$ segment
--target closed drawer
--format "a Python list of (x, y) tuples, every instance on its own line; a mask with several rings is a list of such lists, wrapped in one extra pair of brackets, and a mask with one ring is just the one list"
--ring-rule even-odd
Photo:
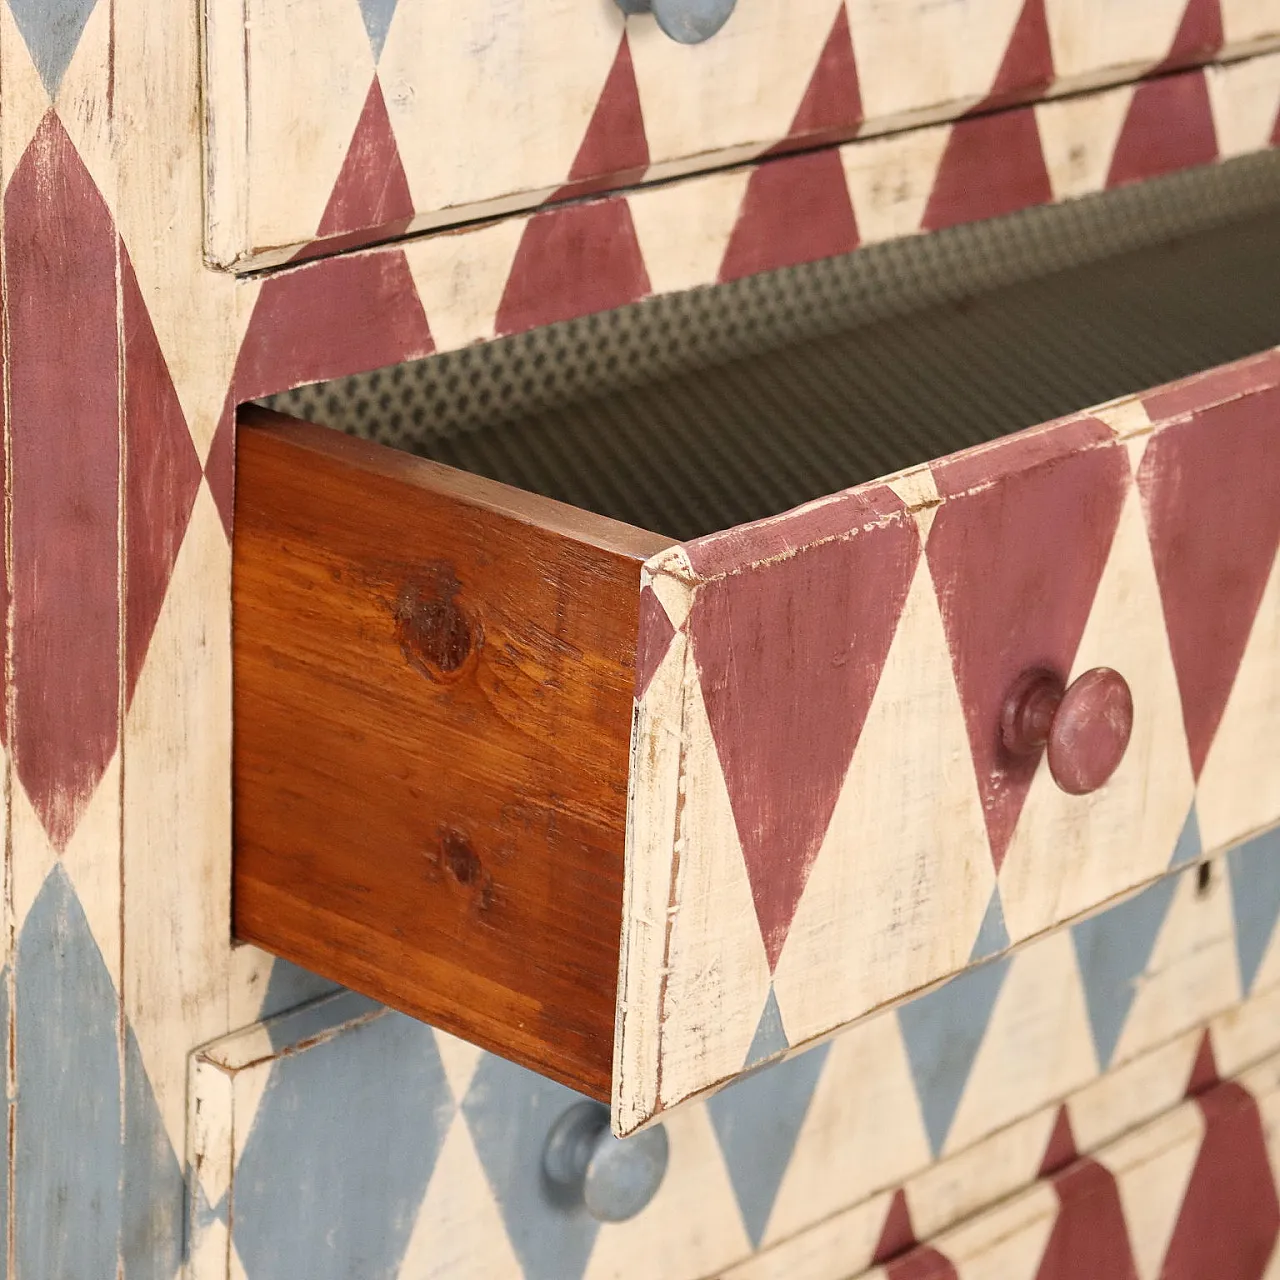
[[(1038, 1172), (1058, 1171), (1073, 1153), (1096, 1156), (1121, 1136), (1176, 1108), (1186, 1092), (1207, 1088), (1214, 1067), (1223, 1078), (1239, 1076), (1280, 1050), (1280, 935), (1274, 936), (1249, 998), (1235, 979), (1236, 945), (1249, 946), (1249, 911), (1233, 926), (1231, 904), (1246, 887), (1256, 901), (1269, 879), (1263, 844), (1215, 862), (1207, 889), (1194, 866), (1082, 926), (1153, 948), (1138, 991), (1124, 962), (1104, 967), (1119, 952), (1090, 947), (1103, 963), (1080, 972), (1070, 938), (1050, 935), (998, 964), (1000, 993), (985, 1024), (974, 1020), (973, 974), (941, 987), (930, 1002), (959, 1038), (914, 1038), (912, 1007), (888, 1013), (666, 1118), (666, 1172), (646, 1183), (654, 1196), (633, 1219), (598, 1222), (603, 1205), (550, 1194), (541, 1174), (549, 1136), (583, 1100), (562, 1087), (346, 992), (238, 1031), (193, 1053), (188, 1104), (191, 1181), (190, 1272), (193, 1280), (368, 1275), (376, 1258), (386, 1274), (434, 1274), (471, 1280), (725, 1280), (842, 1280), (906, 1249), (910, 1231), (926, 1242), (1035, 1184)], [(1086, 1011), (1114, 1009), (1126, 1010), (1115, 1057), (1094, 1060)], [(947, 1093), (960, 1104), (945, 1143), (934, 1146), (922, 1120)], [(625, 1142), (637, 1159), (651, 1138)], [(1167, 913), (1152, 913), (1150, 899), (1162, 897)]]
[[(779, 148), (799, 149), (1138, 77), (1273, 46), (1280, 37), (1280, 14), (1259, 0), (1223, 0), (1204, 10), (1183, 0), (1150, 0), (1138, 11), (1099, 0), (988, 0), (981, 4), (937, 4), (914, 0), (759, 0), (740, 4), (723, 28), (701, 45), (683, 45), (665, 36), (650, 16), (625, 17), (613, 0), (479, 0), (459, 7), (422, 0), (328, 0), (304, 10), (284, 0), (206, 0), (207, 255), (217, 265), (243, 270), (537, 205), (548, 200), (739, 163)], [(1135, 137), (1144, 138), (1170, 116), (1192, 118), (1201, 133), (1210, 108), (1203, 79), (1155, 88), (1134, 116)], [(1010, 122), (997, 144), (1002, 156), (1038, 152), (1034, 123), (1026, 115)], [(803, 179), (819, 196), (840, 180), (840, 159), (832, 153), (811, 162)], [(1119, 129), (1127, 102), (1092, 127), (1091, 134)], [(704, 0), (658, 0), (666, 10), (715, 8)], [(767, 205), (777, 194), (766, 178), (759, 199)]]
[[(1263, 1276), (1273, 1273), (1280, 1254), (1280, 1207), (1276, 1171), (1280, 1166), (1280, 1059), (1273, 1057), (1232, 1079), (1215, 1083), (1165, 1114), (1087, 1156), (1062, 1164), (1051, 1163), (1034, 1186), (928, 1242), (858, 1275), (857, 1280), (954, 1280), (958, 1277), (1040, 1280), (1057, 1276)], [(729, 1273), (735, 1280), (763, 1280), (783, 1276), (812, 1280), (844, 1280), (852, 1273), (818, 1243), (798, 1267), (775, 1268), (767, 1258)], [(1065, 1131), (1065, 1150), (1071, 1152), (1071, 1134)]]
[[(236, 538), (236, 927), (238, 934), (613, 1104), (618, 1131), (1068, 921), (1280, 818), (1280, 772), (1259, 745), (1280, 727), (1280, 356), (1270, 351), (1031, 429), (1002, 434), (1064, 379), (1051, 333), (1071, 324), (1073, 366), (1112, 365), (1120, 381), (1258, 344), (1273, 324), (1274, 221), (1265, 219), (911, 320), (880, 349), (870, 331), (685, 380), (679, 387), (560, 414), (557, 434), (541, 423), (458, 439), (454, 459), (566, 494), (583, 485), (579, 508), (323, 429), (251, 410), (240, 435)], [(1076, 741), (1057, 712), (1046, 753), (1006, 736), (1011, 697), (1032, 671), (1069, 685), (1103, 667), (1119, 673), (1132, 701), (1130, 722), (1085, 699)], [(854, 375), (876, 375), (943, 388), (935, 417), (865, 423)], [(694, 537), (723, 511), (759, 512), (824, 483), (836, 491), (786, 512)], [(650, 501), (669, 514), (680, 543), (582, 508), (627, 510)], [(840, 486), (903, 452), (937, 457), (881, 480)], [(592, 431), (623, 446), (621, 472), (591, 462)]]

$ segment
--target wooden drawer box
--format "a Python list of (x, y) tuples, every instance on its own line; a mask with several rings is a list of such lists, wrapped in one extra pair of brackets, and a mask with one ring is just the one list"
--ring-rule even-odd
[[(1264, 0), (1216, 0), (1211, 7), (1180, 0), (1149, 0), (1138, 9), (1101, 0), (991, 0), (963, 5), (918, 0), (744, 0), (716, 35), (697, 46), (676, 43), (647, 15), (625, 18), (614, 0), (474, 0), (462, 6), (423, 0), (321, 0), (302, 21), (286, 0), (205, 0), (206, 253), (215, 265), (243, 271), (538, 205), (547, 201), (741, 163), (778, 149), (802, 149), (1141, 77), (1273, 47), (1280, 41), (1280, 14)], [(1202, 79), (1157, 82), (1139, 115), (1145, 122), (1198, 117), (1208, 92)], [(819, 197), (841, 179), (841, 159), (831, 151), (804, 161), (802, 181)], [(1035, 142), (1035, 125), (1025, 116), (1008, 119), (994, 146), (1015, 157)], [(597, 209), (580, 214), (604, 235), (630, 235), (630, 226)], [(658, 0), (666, 10), (716, 6), (685, 0)], [(1094, 135), (1118, 128), (1105, 113), (1089, 126)]]
[[(970, 384), (991, 385), (987, 441), (965, 449), (963, 388), (922, 432), (858, 434), (855, 389), (837, 383), (849, 350), (820, 344), (691, 381), (665, 402), (689, 449), (674, 449), (651, 399), (628, 400), (653, 435), (588, 404), (576, 417), (629, 442), (621, 478), (596, 475), (573, 435), (475, 438), (497, 472), (525, 447), (527, 475), (590, 477), (604, 491), (573, 506), (259, 410), (246, 411), (240, 442), (235, 545), (236, 933), (612, 1104), (617, 1131), (1078, 916), (1280, 818), (1280, 774), (1259, 746), (1280, 730), (1280, 354), (1269, 351), (1037, 427), (1008, 433), (1020, 362), (1058, 378), (1025, 308), (1032, 297), (1045, 330), (1075, 323), (1072, 359), (1085, 364), (1130, 341), (1165, 371), (1210, 363), (1272, 331), (1274, 218), (1084, 272), (954, 312)], [(763, 513), (797, 484), (836, 491), (790, 510), (677, 542), (593, 512), (669, 490), (675, 506), (714, 521), (725, 488), (754, 489), (746, 510)], [(1032, 671), (1073, 686), (1052, 720), (1048, 754), (1017, 739), (1010, 701)], [(939, 317), (910, 320), (939, 361), (918, 375), (962, 387)], [(1077, 678), (1100, 668), (1120, 673), (1132, 707), (1082, 698)], [(721, 392), (764, 431), (725, 437), (712, 400)], [(887, 457), (936, 456), (884, 479), (846, 486)], [(1114, 773), (1086, 776), (1113, 749)]]

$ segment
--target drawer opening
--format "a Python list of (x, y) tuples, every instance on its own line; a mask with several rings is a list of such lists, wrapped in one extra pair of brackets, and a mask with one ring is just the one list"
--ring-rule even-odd
[(1280, 158), (1270, 152), (1099, 196), (915, 239), (868, 247), (844, 258), (662, 299), (402, 366), (286, 392), (266, 405), (681, 540), (778, 513), (816, 498), (1280, 343)]

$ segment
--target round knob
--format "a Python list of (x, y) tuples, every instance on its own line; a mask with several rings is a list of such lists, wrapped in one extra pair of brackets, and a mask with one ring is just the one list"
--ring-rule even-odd
[(592, 1101), (574, 1105), (557, 1120), (548, 1137), (543, 1158), (543, 1172), (556, 1193), (572, 1203), (582, 1203), (593, 1218), (601, 1222), (622, 1222), (635, 1216), (649, 1204), (661, 1184), (668, 1162), (669, 1148), (666, 1130), (659, 1124), (622, 1140), (610, 1133), (608, 1109)]
[(1001, 718), (1001, 743), (1015, 756), (1033, 755), (1046, 746), (1050, 771), (1058, 787), (1068, 794), (1081, 795), (1095, 791), (1107, 782), (1121, 762), (1129, 742), (1133, 724), (1133, 700), (1125, 678), (1112, 669), (1100, 667), (1085, 672), (1067, 688), (1059, 676), (1047, 670), (1033, 670), (1022, 675), (1006, 699)]
[(675, 41), (684, 44), (697, 44), (709, 39), (726, 23), (734, 9), (736, 0), (615, 0), (625, 14), (652, 13), (663, 32)]

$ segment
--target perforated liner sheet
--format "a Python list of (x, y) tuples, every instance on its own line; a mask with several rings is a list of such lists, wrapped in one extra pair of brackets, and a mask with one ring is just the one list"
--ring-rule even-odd
[(1269, 153), (1087, 199), (914, 239), (867, 247), (845, 257), (640, 304), (385, 370), (290, 391), (265, 402), (278, 409), (682, 539), (770, 515), (824, 494), (1280, 343), (1280, 155)]

